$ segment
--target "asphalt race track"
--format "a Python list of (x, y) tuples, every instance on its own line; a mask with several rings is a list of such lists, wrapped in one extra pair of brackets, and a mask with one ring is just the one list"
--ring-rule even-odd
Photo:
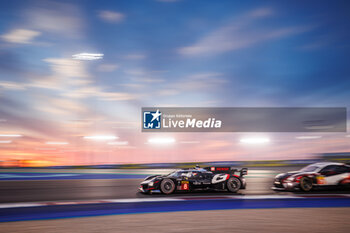
[[(59, 170), (59, 174), (56, 169), (52, 173), (42, 171), (35, 173), (30, 170), (29, 172), (15, 172), (3, 171), (0, 175), (0, 203), (17, 202), (40, 201), (73, 200), (105, 199), (122, 198), (146, 198), (150, 196), (139, 193), (138, 188), (140, 183), (147, 175), (156, 173), (167, 173), (170, 171), (144, 171), (149, 174), (136, 174), (141, 171), (121, 171), (129, 174), (112, 173), (114, 171), (98, 170), (93, 173), (84, 173), (90, 171), (78, 171), (81, 173), (74, 173), (71, 171), (64, 171)], [(242, 191), (236, 195), (249, 194), (273, 194), (270, 187), (275, 172), (269, 173), (256, 173), (247, 177), (248, 186), (246, 190)], [(205, 195), (232, 195), (231, 193), (225, 192), (206, 192)], [(183, 194), (175, 194), (171, 196), (196, 195), (204, 195), (201, 193)], [(159, 194), (153, 194), (152, 197), (162, 197), (165, 195)]]
[[(84, 170), (6, 169), (0, 170), (0, 232), (21, 232), (25, 228), (27, 232), (148, 232), (152, 230), (159, 232), (194, 232), (198, 231), (213, 232), (220, 230), (230, 233), (234, 227), (240, 232), (293, 232), (296, 222), (304, 227), (297, 232), (347, 232), (349, 224), (344, 219), (350, 212), (350, 190), (334, 190), (314, 191), (307, 194), (303, 193), (275, 192), (270, 189), (275, 175), (281, 172), (296, 170), (298, 167), (250, 168), (247, 177), (247, 189), (235, 194), (227, 192), (212, 192), (178, 193), (170, 195), (157, 194), (145, 195), (138, 192), (139, 183), (149, 174), (166, 174), (170, 170), (124, 170), (88, 169)], [(197, 227), (193, 222), (200, 223)], [(274, 218), (282, 220), (275, 222)], [(324, 221), (326, 224), (316, 221)]]
[[(5, 170), (0, 171), (0, 203), (21, 202), (46, 201), (69, 200), (117, 199), (120, 198), (149, 198), (151, 195), (145, 195), (138, 192), (138, 187), (143, 178), (150, 174), (159, 173), (168, 173), (170, 170), (124, 171), (99, 170), (91, 171), (79, 171), (79, 173), (68, 171), (56, 170), (52, 171), (38, 170), (41, 172), (34, 172), (31, 170), (25, 172), (11, 171)], [(247, 186), (246, 190), (241, 190), (235, 195), (272, 195), (277, 193), (271, 190), (271, 185), (274, 177), (277, 173), (299, 169), (296, 167), (282, 167), (278, 168), (249, 169), (247, 180)], [(184, 193), (172, 194), (172, 196), (185, 196), (232, 195), (232, 193), (224, 192), (200, 192), (196, 193)], [(318, 191), (313, 193), (327, 194), (327, 193), (350, 194), (348, 190), (340, 191)], [(166, 195), (160, 194), (153, 194), (152, 197), (163, 197)], [(284, 192), (279, 195), (289, 195)]]

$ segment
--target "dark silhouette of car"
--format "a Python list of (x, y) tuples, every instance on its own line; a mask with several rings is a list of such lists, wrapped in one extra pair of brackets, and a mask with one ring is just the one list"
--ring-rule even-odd
[(201, 168), (197, 166), (192, 169), (183, 169), (177, 170), (167, 175), (154, 175), (146, 177), (138, 189), (143, 193), (147, 193), (160, 192), (164, 194), (170, 194), (179, 191), (186, 192), (206, 190), (221, 190), (219, 191), (227, 190), (233, 193), (237, 192), (241, 189), (245, 189), (246, 183), (244, 177), (247, 173), (247, 168), (243, 168), (240, 170), (230, 167), (211, 167)]

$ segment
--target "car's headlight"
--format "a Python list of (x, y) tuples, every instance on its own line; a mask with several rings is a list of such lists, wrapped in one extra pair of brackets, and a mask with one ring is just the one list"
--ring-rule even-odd
[(153, 180), (152, 182), (149, 182), (149, 186), (153, 186), (154, 184)]
[(286, 179), (289, 181), (293, 181), (294, 179), (294, 177), (292, 176)]

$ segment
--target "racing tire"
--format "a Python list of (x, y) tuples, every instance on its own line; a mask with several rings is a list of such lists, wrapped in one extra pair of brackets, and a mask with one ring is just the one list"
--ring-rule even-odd
[(350, 183), (345, 181), (346, 180), (343, 180), (338, 183), (338, 187), (342, 188), (340, 189), (345, 189), (346, 190), (350, 189)]
[(238, 191), (241, 187), (241, 182), (238, 178), (234, 177), (232, 177), (227, 180), (227, 187), (228, 191), (232, 192), (233, 193), (239, 192)]
[(174, 181), (170, 179), (164, 179), (161, 181), (160, 188), (160, 189), (163, 194), (168, 194), (166, 195), (173, 193), (175, 190), (175, 186), (176, 188)]
[(301, 191), (307, 192), (311, 191), (313, 187), (312, 180), (310, 178), (306, 177), (302, 177), (300, 180), (300, 187)]

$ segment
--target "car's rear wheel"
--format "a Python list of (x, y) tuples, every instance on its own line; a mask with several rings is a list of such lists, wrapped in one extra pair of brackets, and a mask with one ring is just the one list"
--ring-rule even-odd
[(342, 189), (350, 189), (350, 180), (346, 179), (343, 180), (338, 183), (338, 186)]
[(175, 190), (175, 182), (174, 184), (173, 180), (169, 179), (166, 179), (162, 180), (162, 181), (160, 185), (160, 189), (162, 193), (166, 194), (170, 194), (174, 192)]
[(302, 177), (300, 180), (300, 189), (305, 192), (307, 192), (311, 191), (311, 190), (313, 187), (312, 180), (310, 178), (306, 177)]
[(239, 188), (240, 190), (241, 184), (241, 183), (239, 179), (235, 177), (232, 177), (228, 179), (227, 184), (227, 189), (231, 192), (235, 193), (238, 192)]

